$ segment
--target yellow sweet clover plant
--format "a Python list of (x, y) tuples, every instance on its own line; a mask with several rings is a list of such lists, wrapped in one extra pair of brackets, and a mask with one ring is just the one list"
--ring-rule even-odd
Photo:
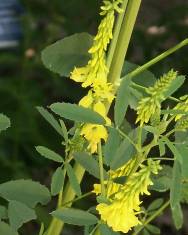
[[(0, 222), (0, 230), (12, 235), (26, 222), (36, 218), (33, 208), (39, 203), (46, 205), (52, 197), (58, 196), (57, 207), (49, 214), (53, 217), (48, 225), (41, 224), (39, 235), (62, 235), (64, 223), (80, 226), (84, 226), (84, 234), (89, 235), (128, 234), (152, 234), (160, 230), (150, 223), (170, 206), (174, 223), (178, 230), (183, 226), (183, 215), (181, 207), (181, 202), (188, 202), (188, 177), (187, 170), (188, 140), (187, 136), (188, 126), (188, 95), (186, 94), (178, 98), (172, 96), (183, 84), (186, 78), (172, 69), (157, 79), (152, 73), (145, 70), (188, 44), (188, 38), (141, 66), (139, 66), (127, 74), (123, 74), (123, 67), (134, 66), (128, 61), (123, 64), (141, 2), (141, 0), (104, 0), (100, 14), (102, 19), (95, 37), (84, 34), (76, 34), (66, 38), (46, 48), (42, 54), (42, 59), (46, 67), (55, 72), (69, 77), (87, 90), (87, 95), (81, 98), (77, 105), (63, 102), (55, 103), (49, 106), (50, 111), (41, 107), (36, 108), (42, 115), (60, 135), (63, 139), (62, 144), (64, 151), (64, 156), (44, 146), (36, 146), (37, 153), (59, 164), (52, 176), (50, 191), (39, 183), (28, 180), (21, 180), (8, 182), (0, 186), (0, 196), (8, 201), (9, 218), (10, 224), (7, 223), (7, 215), (1, 218), (5, 222)], [(84, 210), (72, 207), (73, 203), (91, 195), (96, 199), (95, 210), (91, 208)], [(94, 185), (90, 185), (91, 191), (82, 194), (81, 182), (86, 171), (96, 178)], [(151, 201), (155, 192), (169, 192), (169, 199), (156, 199), (147, 207), (147, 196)], [(129, 108), (133, 109), (135, 117), (130, 124), (126, 119), (126, 114)], [(75, 124), (70, 127), (70, 123), (66, 126), (63, 119), (67, 119)], [(21, 217), (16, 215), (15, 211), (22, 213)], [(142, 80), (142, 84), (138, 83), (138, 77)], [(54, 117), (55, 113), (59, 118), (58, 120)], [(112, 112), (109, 116), (110, 106)]]
[[(80, 100), (77, 106), (63, 103), (54, 104), (52, 111), (61, 116), (76, 122), (73, 130), (67, 132), (63, 123), (62, 127), (65, 137), (66, 156), (62, 167), (69, 180), (66, 187), (62, 186), (59, 195), (57, 210), (52, 213), (54, 218), (44, 235), (60, 235), (64, 224), (67, 223), (85, 226), (85, 234), (93, 235), (102, 234), (108, 235), (110, 231), (117, 232), (138, 234), (143, 230), (147, 233), (151, 232), (151, 226), (157, 229), (154, 225), (150, 225), (151, 221), (170, 205), (175, 225), (179, 229), (182, 225), (181, 198), (185, 197), (180, 190), (177, 192), (176, 186), (177, 182), (176, 176), (180, 173), (184, 157), (177, 146), (169, 138), (177, 131), (187, 131), (187, 95), (178, 99), (171, 96), (183, 83), (186, 76), (180, 76), (177, 71), (171, 70), (160, 77), (149, 87), (142, 86), (134, 82), (134, 77), (143, 72), (151, 66), (168, 56), (188, 43), (187, 39), (126, 75), (122, 75), (122, 80), (118, 76), (111, 78), (115, 71), (121, 75), (122, 66), (112, 62), (116, 60), (117, 53), (122, 48), (126, 49), (118, 58), (123, 61), (127, 51), (122, 39), (128, 37), (127, 48), (141, 1), (111, 0), (105, 0), (100, 13), (102, 19), (98, 31), (88, 52), (90, 58), (87, 64), (81, 67), (76, 65), (70, 73), (70, 78), (88, 90), (87, 95)], [(95, 194), (97, 203), (96, 207), (97, 215), (71, 208), (72, 202), (83, 199), (91, 194)], [(144, 202), (144, 196), (150, 196), (152, 191), (166, 191), (170, 189), (170, 199), (164, 203), (156, 204), (151, 214), (150, 207), (146, 208)], [(85, 170), (99, 179), (99, 183), (94, 184), (92, 191), (82, 195), (79, 184), (83, 177)], [(136, 118), (133, 130), (125, 131), (122, 126), (122, 114), (126, 114), (126, 110), (129, 105), (135, 110)], [(157, 182), (164, 182), (160, 172), (164, 172), (169, 161), (174, 161), (174, 168), (169, 167), (172, 179), (172, 185), (164, 185), (165, 189), (156, 186)], [(115, 122), (107, 116), (110, 106), (115, 99)], [(169, 147), (174, 157), (166, 157), (165, 144)], [(168, 100), (175, 103), (174, 107), (163, 108)], [(151, 150), (159, 148), (160, 156), (152, 156)], [(103, 124), (93, 120), (92, 116), (103, 118)], [(170, 131), (171, 125), (175, 120), (176, 124)], [(152, 133), (153, 137), (148, 139), (148, 133)], [(179, 184), (184, 179), (182, 175), (179, 179)], [(166, 165), (162, 164), (163, 160), (167, 161)], [(177, 193), (182, 195), (177, 199)], [(88, 113), (87, 121), (84, 120)], [(134, 99), (134, 107), (131, 106)]]

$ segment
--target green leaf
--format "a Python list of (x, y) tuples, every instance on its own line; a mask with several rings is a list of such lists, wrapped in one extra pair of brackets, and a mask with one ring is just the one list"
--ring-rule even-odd
[(181, 190), (181, 202), (186, 203), (188, 204), (188, 183), (185, 183), (185, 181), (182, 185)]
[(119, 132), (114, 128), (109, 128), (109, 133), (107, 141), (104, 148), (104, 155), (105, 163), (108, 165), (110, 165), (112, 162), (115, 156), (116, 151), (120, 144), (121, 138)]
[(71, 165), (70, 164), (66, 164), (65, 166), (67, 171), (67, 174), (69, 178), (70, 184), (73, 189), (75, 192), (77, 196), (81, 196), (82, 192), (81, 194), (81, 189), (77, 178)]
[(70, 208), (62, 208), (64, 209), (59, 209), (53, 212), (52, 211), (52, 216), (53, 216), (61, 220), (66, 223), (75, 225), (84, 226), (96, 224), (98, 221), (97, 217), (90, 213), (82, 210)]
[(176, 131), (175, 134), (175, 140), (178, 144), (182, 145), (183, 144), (188, 144), (188, 131), (183, 131), (185, 132), (180, 131)]
[(3, 222), (0, 222), (0, 234), (3, 235), (18, 235), (18, 233), (12, 228), (7, 224)]
[(55, 152), (43, 146), (38, 146), (36, 147), (35, 147), (38, 153), (42, 156), (46, 158), (54, 161), (57, 162), (61, 163), (64, 162), (63, 158), (58, 154)]
[(167, 165), (162, 165), (162, 170), (160, 170), (158, 175), (153, 175), (151, 176), (152, 180), (152, 182), (155, 184), (149, 187), (151, 188), (149, 189), (154, 190), (160, 192), (164, 192), (170, 189), (171, 185), (172, 177), (172, 167), (171, 167)]
[(99, 230), (101, 234), (102, 235), (120, 235), (120, 233), (119, 232), (115, 232), (105, 224), (100, 224), (99, 226)]
[(47, 111), (47, 110), (42, 107), (37, 107), (37, 109), (39, 112), (48, 123), (62, 136), (63, 136), (66, 142), (68, 141), (68, 135), (67, 130), (65, 126), (66, 125), (62, 125), (60, 126), (58, 122), (53, 116), (52, 114)]
[(17, 230), (25, 223), (30, 221), (34, 219), (36, 219), (36, 215), (34, 210), (30, 208), (26, 205), (20, 202), (16, 201), (10, 201), (8, 207), (8, 215), (11, 227), (16, 230)]
[(145, 229), (143, 229), (143, 234), (141, 235), (150, 235), (150, 233)]
[(186, 78), (185, 76), (177, 76), (177, 78), (171, 82), (171, 84), (169, 88), (165, 91), (164, 95), (165, 99), (170, 96), (177, 90), (182, 86)]
[(6, 116), (4, 114), (0, 114), (0, 132), (5, 130), (10, 127), (11, 123), (10, 124), (10, 119)]
[(118, 89), (117, 94), (114, 110), (114, 118), (116, 126), (120, 126), (122, 124), (123, 120), (125, 117), (126, 112), (129, 104), (130, 92), (130, 86), (131, 78), (127, 77), (122, 80)]
[(178, 229), (182, 228), (183, 224), (183, 215), (180, 203), (178, 203), (175, 207), (171, 209), (172, 215), (172, 216), (176, 229)]
[(74, 67), (80, 67), (86, 65), (88, 61), (90, 58), (88, 51), (91, 46), (93, 41), (92, 36), (86, 33), (81, 33), (79, 34), (75, 34), (58, 41), (55, 43), (49, 46), (42, 51), (42, 60), (44, 64), (47, 68), (53, 72), (57, 73), (62, 76), (66, 76), (66, 77), (70, 76), (70, 72), (73, 71)]
[(174, 158), (178, 160), (180, 163), (181, 165), (182, 163), (182, 157), (175, 145), (170, 141), (169, 140), (168, 138), (164, 137), (162, 137), (162, 139), (166, 144), (172, 152), (174, 156)]
[(144, 129), (149, 132), (155, 135), (159, 135), (159, 132), (157, 128), (152, 126), (147, 125), (143, 127), (145, 128)]
[[(73, 154), (74, 159), (87, 171), (92, 175), (97, 178), (100, 178), (99, 165), (97, 161), (95, 160), (93, 156), (88, 154), (84, 152), (78, 152)], [(104, 174), (105, 178), (107, 178), (107, 174), (105, 170), (104, 169)]]
[(172, 209), (174, 209), (179, 203), (181, 199), (181, 186), (182, 184), (181, 179), (182, 181), (181, 172), (181, 166), (179, 162), (180, 161), (175, 160), (174, 162), (173, 171), (172, 182), (170, 190), (170, 204)]
[(165, 149), (165, 144), (164, 143), (160, 138), (158, 142), (159, 146), (160, 156), (163, 156), (164, 155), (166, 150)]
[(65, 103), (55, 103), (49, 106), (52, 111), (60, 116), (73, 121), (89, 123), (98, 124), (104, 124), (106, 123), (104, 118), (99, 114), (91, 109), (80, 106), (75, 104)]
[(44, 205), (48, 203), (50, 200), (50, 194), (48, 189), (44, 186), (37, 182), (29, 180), (25, 180), (21, 179), (22, 180), (17, 180), (11, 181), (1, 184), (0, 185), (0, 197), (1, 197), (8, 201), (13, 200), (21, 202), (32, 208), (36, 206), (36, 204), (40, 203)]
[(7, 208), (3, 206), (0, 206), (0, 220), (3, 219), (7, 219), (8, 211), (7, 213)]
[(43, 235), (44, 233), (45, 228), (43, 223), (42, 223), (40, 228), (39, 235)]
[(51, 193), (54, 197), (56, 195), (62, 190), (64, 183), (65, 174), (61, 167), (60, 167), (58, 168), (57, 168), (52, 177), (51, 189)]
[(149, 205), (150, 206), (146, 209), (149, 211), (153, 211), (157, 209), (163, 204), (164, 200), (161, 198), (159, 198), (155, 200)]
[(146, 227), (151, 233), (156, 234), (160, 234), (160, 229), (157, 227), (153, 225), (149, 224), (147, 225), (146, 226)]
[(143, 98), (143, 93), (142, 93), (136, 89), (135, 89), (131, 87), (130, 86), (130, 91), (129, 104), (132, 109), (136, 110), (138, 106), (139, 101)]
[(69, 139), (68, 138), (68, 132), (65, 124), (63, 120), (60, 120), (61, 127), (64, 135), (65, 142), (68, 143)]
[(182, 162), (181, 166), (182, 172), (182, 178), (186, 180), (188, 179), (188, 147), (184, 145), (180, 145), (182, 146), (176, 146), (176, 147), (181, 155)]
[(133, 145), (126, 139), (120, 144), (120, 145), (116, 152), (113, 160), (111, 164), (111, 169), (114, 170), (118, 169), (120, 167), (126, 163), (132, 158), (134, 154), (134, 150), (135, 150)]

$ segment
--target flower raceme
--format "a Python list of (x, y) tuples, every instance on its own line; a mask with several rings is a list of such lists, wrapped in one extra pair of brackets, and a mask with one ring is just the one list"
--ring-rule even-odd
[(123, 1), (121, 0), (113, 0), (112, 2), (110, 1), (104, 1), (104, 6), (101, 7), (102, 12), (100, 13), (103, 17), (98, 29), (98, 32), (94, 39), (93, 46), (90, 48), (89, 53), (91, 54), (91, 58), (88, 63), (85, 67), (77, 68), (75, 68), (71, 74), (71, 79), (72, 79), (77, 82), (81, 82), (83, 87), (93, 86), (97, 83), (107, 83), (107, 79), (108, 69), (106, 65), (106, 57), (105, 53), (107, 49), (107, 47), (109, 43), (112, 38), (112, 32), (114, 23), (115, 15), (115, 11), (119, 12), (120, 14), (121, 10), (118, 5)]
[[(93, 44), (89, 51), (91, 58), (88, 63), (85, 67), (75, 68), (71, 74), (70, 78), (77, 82), (82, 83), (82, 87), (86, 87), (90, 86), (90, 89), (87, 95), (80, 100), (79, 105), (92, 109), (100, 114), (104, 117), (106, 121), (106, 125), (110, 125), (111, 123), (110, 119), (107, 118), (107, 111), (105, 105), (107, 103), (111, 103), (114, 98), (114, 88), (113, 84), (107, 82), (108, 70), (106, 63), (106, 53), (108, 45), (113, 36), (112, 34), (115, 16), (115, 12), (121, 13), (122, 11), (119, 5), (123, 0), (114, 0), (112, 1), (104, 1), (104, 5), (100, 8), (102, 10), (100, 14), (103, 18), (99, 26), (97, 35), (94, 38)], [(100, 125), (88, 124), (84, 124), (81, 131), (81, 135), (85, 137), (88, 142), (88, 148), (92, 154), (93, 153), (96, 152), (98, 143), (102, 140), (106, 141), (108, 136), (107, 130), (105, 126)]]
[(140, 126), (143, 126), (144, 123), (148, 123), (154, 114), (155, 115), (156, 113), (160, 113), (161, 107), (161, 102), (165, 100), (165, 93), (171, 85), (173, 81), (177, 78), (177, 72), (172, 70), (171, 70), (166, 74), (165, 74), (155, 83), (153, 87), (150, 87), (146, 89), (146, 91), (150, 96), (141, 99), (137, 108), (137, 118), (136, 123), (140, 122)]
[[(147, 194), (145, 195), (150, 195), (148, 190), (148, 186), (153, 184), (151, 180), (151, 174), (157, 174), (161, 168), (160, 161), (154, 161), (151, 159), (147, 159), (147, 165), (140, 164), (140, 170), (132, 174), (128, 177), (128, 181), (123, 185), (119, 186), (118, 191), (114, 194), (113, 198), (109, 197), (110, 204), (101, 203), (97, 205), (97, 209), (100, 215), (102, 220), (110, 227), (115, 231), (120, 231), (126, 233), (134, 227), (141, 223), (139, 220), (137, 215), (140, 213), (140, 204), (142, 203), (140, 200), (140, 195)], [(95, 187), (98, 191), (100, 189)]]
[[(174, 108), (174, 110), (178, 110), (188, 112), (188, 95), (187, 95), (180, 97), (180, 101)], [(184, 116), (186, 115), (183, 114), (178, 114), (177, 116), (176, 114), (175, 121), (176, 121), (180, 119)]]

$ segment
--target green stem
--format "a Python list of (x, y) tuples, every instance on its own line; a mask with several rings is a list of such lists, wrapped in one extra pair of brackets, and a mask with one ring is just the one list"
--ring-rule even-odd
[(128, 4), (121, 27), (117, 42), (117, 45), (113, 54), (113, 57), (109, 71), (108, 81), (114, 84), (114, 83), (120, 79), (121, 73), (123, 67), (125, 56), (126, 56), (131, 37), (133, 29), (135, 24), (136, 18), (137, 17), (141, 2), (141, 0), (130, 0), (132, 1), (128, 1)]
[(103, 159), (102, 152), (101, 141), (98, 145), (98, 150), (99, 164), (100, 177), (101, 191), (101, 195), (104, 196), (105, 196), (105, 189), (104, 178), (103, 163)]
[(169, 49), (158, 56), (151, 60), (145, 64), (139, 67), (133, 71), (131, 72), (127, 75), (124, 77), (129, 77), (129, 76), (133, 77), (139, 74), (147, 69), (153, 65), (167, 57), (181, 48), (187, 45), (188, 45), (188, 38), (184, 40), (175, 46)]
[[(111, 67), (109, 70), (109, 82), (114, 83), (120, 78), (120, 76), (123, 65), (124, 60), (128, 47), (132, 33), (138, 11), (140, 6), (141, 0), (131, 0), (128, 4), (128, 8), (125, 14), (121, 27), (120, 33), (119, 33), (117, 42), (114, 45), (116, 44), (115, 51), (113, 48), (111, 49), (114, 50), (114, 54), (112, 50), (113, 58), (111, 63)], [(60, 220), (53, 218), (48, 230), (45, 234), (46, 235), (60, 235), (61, 232), (63, 228), (64, 223)], [(74, 199), (75, 195), (75, 194), (71, 187), (69, 183), (68, 182), (65, 192), (63, 193), (64, 197), (62, 201), (63, 204), (69, 201)], [(85, 171), (78, 163), (75, 163), (74, 171), (80, 183), (82, 179)], [(71, 206), (72, 203), (68, 204)]]
[[(161, 160), (170, 161), (174, 161), (174, 158), (166, 158), (160, 157), (162, 158), (150, 158), (153, 160), (158, 160), (163, 161)], [(146, 158), (145, 160), (147, 160)]]
[(134, 143), (130, 137), (123, 132), (118, 128), (117, 129), (120, 134), (121, 135), (123, 135), (121, 136), (125, 138), (138, 150), (136, 151), (140, 152), (140, 148)]
[(118, 14), (117, 22), (116, 22), (113, 34), (113, 39), (112, 39), (108, 53), (107, 60), (107, 67), (110, 68), (111, 66), (112, 61), (114, 54), (116, 48), (119, 35), (123, 20), (126, 10), (128, 2), (128, 0), (124, 0), (122, 4), (121, 8), (123, 11), (122, 13)]
[(69, 201), (61, 205), (62, 208), (66, 206), (74, 203), (75, 202), (87, 197), (93, 194), (92, 190), (91, 192), (86, 193), (80, 196), (75, 198), (75, 199)]
[(140, 230), (141, 232), (143, 228), (153, 220), (165, 210), (170, 204), (170, 200), (169, 200), (161, 207), (153, 214), (142, 224), (144, 225), (132, 234), (132, 235), (136, 235), (139, 234)]
[[(45, 234), (46, 235), (60, 235), (64, 225), (64, 222), (60, 220), (53, 217), (53, 218), (48, 229)], [(75, 196), (75, 193), (72, 188), (70, 184), (67, 184), (67, 185), (63, 194), (64, 197), (62, 199), (62, 204), (66, 204), (67, 203), (70, 207), (72, 204), (73, 200)], [(78, 181), (80, 183), (83, 177), (85, 171), (83, 167), (77, 163), (76, 163), (74, 167), (74, 171)]]

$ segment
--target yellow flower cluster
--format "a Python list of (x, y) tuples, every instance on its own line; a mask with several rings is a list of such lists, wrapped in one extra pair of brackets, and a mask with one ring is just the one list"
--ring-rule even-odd
[[(180, 102), (173, 108), (176, 110), (185, 111), (183, 112), (188, 112), (188, 95), (186, 95), (181, 97), (180, 98)], [(175, 121), (176, 121), (180, 119), (184, 116), (186, 115), (184, 114), (178, 114), (177, 116), (176, 114)]]
[(137, 216), (141, 210), (140, 206), (141, 202), (140, 199), (140, 195), (146, 194), (149, 195), (148, 186), (153, 184), (150, 177), (152, 173), (156, 175), (161, 168), (160, 161), (154, 161), (148, 158), (147, 165), (141, 165), (139, 171), (134, 173), (128, 177), (128, 181), (123, 185), (119, 186), (119, 188), (113, 196), (113, 198), (109, 198), (110, 204), (101, 203), (97, 205), (97, 209), (100, 215), (102, 220), (110, 227), (115, 231), (120, 231), (126, 233), (133, 227), (141, 223)]
[(155, 115), (156, 113), (160, 113), (161, 106), (161, 102), (165, 99), (165, 93), (168, 89), (172, 83), (177, 77), (177, 72), (172, 70), (171, 70), (166, 74), (165, 74), (155, 83), (153, 87), (150, 87), (146, 89), (146, 92), (151, 96), (141, 99), (137, 108), (137, 118), (136, 123), (140, 122), (140, 126), (141, 126), (145, 123), (148, 123), (154, 114)]
[[(114, 182), (114, 180), (119, 178), (123, 176), (128, 176), (130, 173), (135, 163), (136, 158), (132, 158), (134, 159), (129, 160), (125, 165), (119, 168), (115, 171), (111, 170), (109, 172), (109, 179), (108, 181), (104, 181), (104, 183), (106, 186), (106, 194), (107, 198), (109, 198), (120, 190), (122, 185)], [(94, 188), (93, 192), (97, 195), (99, 195), (101, 192), (101, 185), (99, 184), (94, 184)]]
[[(97, 112), (104, 117), (106, 121), (106, 125), (110, 125), (111, 123), (110, 119), (107, 118), (107, 111), (105, 107), (105, 103), (111, 103), (114, 98), (114, 88), (112, 84), (107, 82), (108, 69), (106, 65), (106, 54), (107, 48), (109, 43), (112, 38), (112, 33), (116, 10), (118, 13), (122, 12), (119, 6), (120, 3), (122, 3), (122, 0), (114, 0), (112, 1), (104, 1), (104, 6), (101, 7), (101, 14), (103, 18), (99, 26), (97, 35), (94, 37), (94, 41), (92, 46), (89, 51), (91, 58), (88, 63), (85, 67), (75, 68), (71, 74), (70, 78), (77, 82), (82, 83), (82, 87), (86, 87), (90, 86), (90, 89), (87, 95), (80, 100), (79, 105), (85, 107), (90, 108)], [(96, 152), (98, 143), (102, 140), (106, 141), (108, 136), (107, 130), (103, 125), (84, 124), (80, 134), (83, 135), (89, 143), (88, 147), (91, 152), (92, 153)]]

